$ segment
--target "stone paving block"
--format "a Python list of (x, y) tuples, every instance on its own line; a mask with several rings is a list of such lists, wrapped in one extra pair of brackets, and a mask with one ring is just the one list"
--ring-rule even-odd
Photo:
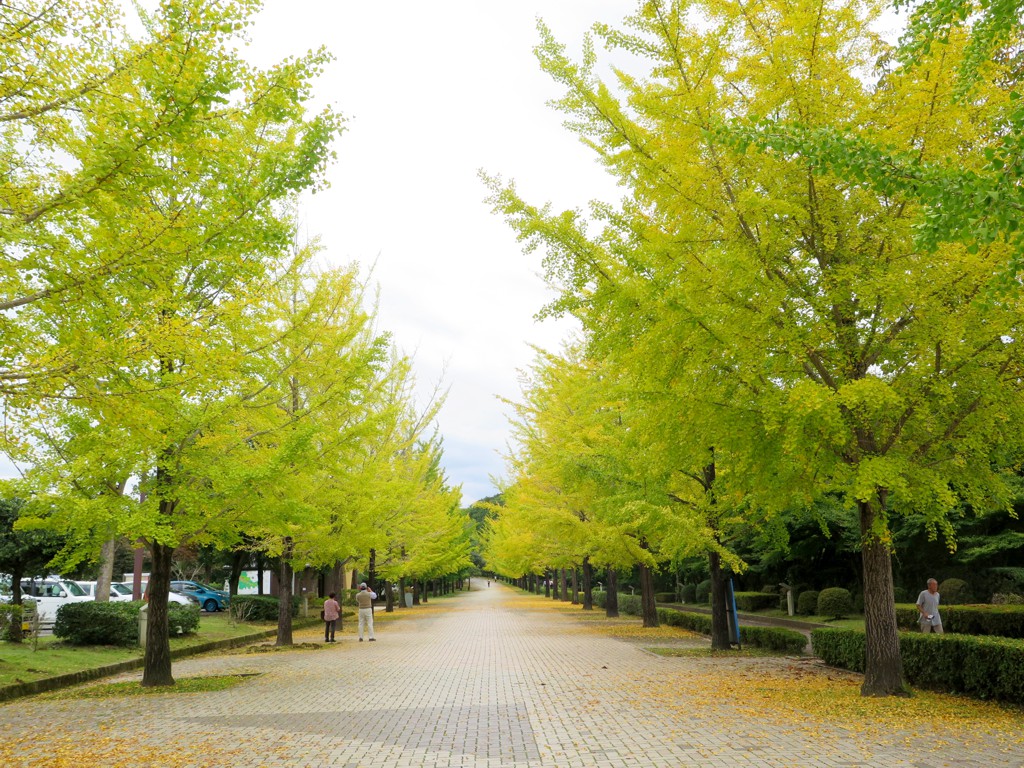
[[(739, 766), (840, 768), (906, 766), (917, 768), (1023, 768), (1024, 757), (1018, 742), (1012, 747), (980, 738), (967, 750), (948, 744), (933, 750), (898, 746), (900, 733), (886, 745), (860, 742), (856, 733), (815, 722), (813, 732), (769, 727), (741, 716), (726, 703), (681, 710), (640, 694), (646, 682), (680, 674), (699, 675), (701, 667), (686, 660), (653, 656), (630, 643), (589, 633), (577, 618), (529, 602), (497, 584), (411, 613), (395, 621), (379, 620), (376, 644), (356, 643), (347, 626), (337, 644), (312, 651), (206, 657), (175, 662), (175, 677), (243, 672), (260, 674), (232, 689), (198, 695), (173, 694), (94, 701), (22, 700), (0, 707), (0, 727), (6, 739), (46, 737), (36, 724), (59, 722), (62, 729), (90, 733), (105, 725), (104, 737), (132, 749), (181, 743), (209, 750), (195, 765), (240, 768), (611, 768), (638, 766), (725, 768)], [(27, 750), (9, 768), (47, 766), (45, 750)], [(919, 734), (907, 733), (908, 744)]]

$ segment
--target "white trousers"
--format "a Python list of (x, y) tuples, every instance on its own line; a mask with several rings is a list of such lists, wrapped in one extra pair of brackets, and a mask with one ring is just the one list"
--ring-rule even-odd
[(374, 640), (373, 612), (373, 608), (360, 608), (358, 611), (358, 637), (362, 640), (364, 633), (364, 627), (368, 632), (368, 637)]

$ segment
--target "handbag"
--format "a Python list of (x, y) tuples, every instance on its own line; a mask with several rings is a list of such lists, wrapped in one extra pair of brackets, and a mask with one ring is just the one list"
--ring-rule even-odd
[(324, 620), (325, 618), (325, 614), (324, 610), (321, 610), (320, 612), (320, 616), (321, 620)]

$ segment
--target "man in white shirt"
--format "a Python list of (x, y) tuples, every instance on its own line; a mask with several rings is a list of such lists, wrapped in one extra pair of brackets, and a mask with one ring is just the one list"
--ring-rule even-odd
[(940, 595), (937, 590), (938, 586), (937, 581), (933, 578), (927, 581), (927, 590), (921, 592), (916, 602), (920, 615), (919, 619), (921, 630), (926, 633), (944, 634), (939, 609)]
[(371, 643), (375, 641), (373, 621), (373, 615), (372, 602), (378, 595), (368, 588), (366, 583), (364, 582), (359, 585), (359, 590), (356, 596), (356, 600), (358, 608), (358, 633), (359, 641), (363, 642), (364, 628), (368, 629), (368, 639)]

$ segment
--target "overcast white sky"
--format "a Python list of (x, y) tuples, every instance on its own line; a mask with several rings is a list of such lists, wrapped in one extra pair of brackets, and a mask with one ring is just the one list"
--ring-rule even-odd
[(337, 59), (317, 84), (318, 99), (329, 102), (349, 118), (348, 129), (337, 144), (338, 160), (329, 173), (332, 188), (305, 200), (302, 212), (308, 234), (321, 236), (329, 262), (375, 265), (374, 279), (381, 289), (380, 323), (404, 351), (415, 354), (415, 370), (422, 391), (427, 392), (442, 375), (451, 392), (438, 421), (445, 445), (444, 465), (451, 483), (463, 485), (463, 505), (496, 492), (489, 478), (501, 474), (508, 431), (505, 408), (496, 395), (519, 399), (517, 372), (532, 361), (531, 343), (553, 350), (572, 330), (568, 323), (534, 322), (534, 315), (551, 296), (540, 277), (540, 253), (524, 256), (509, 227), (483, 202), (487, 192), (477, 176), (478, 169), (515, 179), (520, 192), (533, 202), (551, 201), (559, 208), (582, 207), (591, 199), (617, 200), (621, 194), (595, 162), (593, 154), (561, 126), (561, 116), (545, 104), (562, 92), (540, 69), (533, 54), (538, 16), (575, 52), (594, 21), (618, 22), (634, 8), (632, 0), (472, 0), (353, 2), (346, 0), (268, 0), (252, 31), (251, 59), (262, 65), (324, 44)]

